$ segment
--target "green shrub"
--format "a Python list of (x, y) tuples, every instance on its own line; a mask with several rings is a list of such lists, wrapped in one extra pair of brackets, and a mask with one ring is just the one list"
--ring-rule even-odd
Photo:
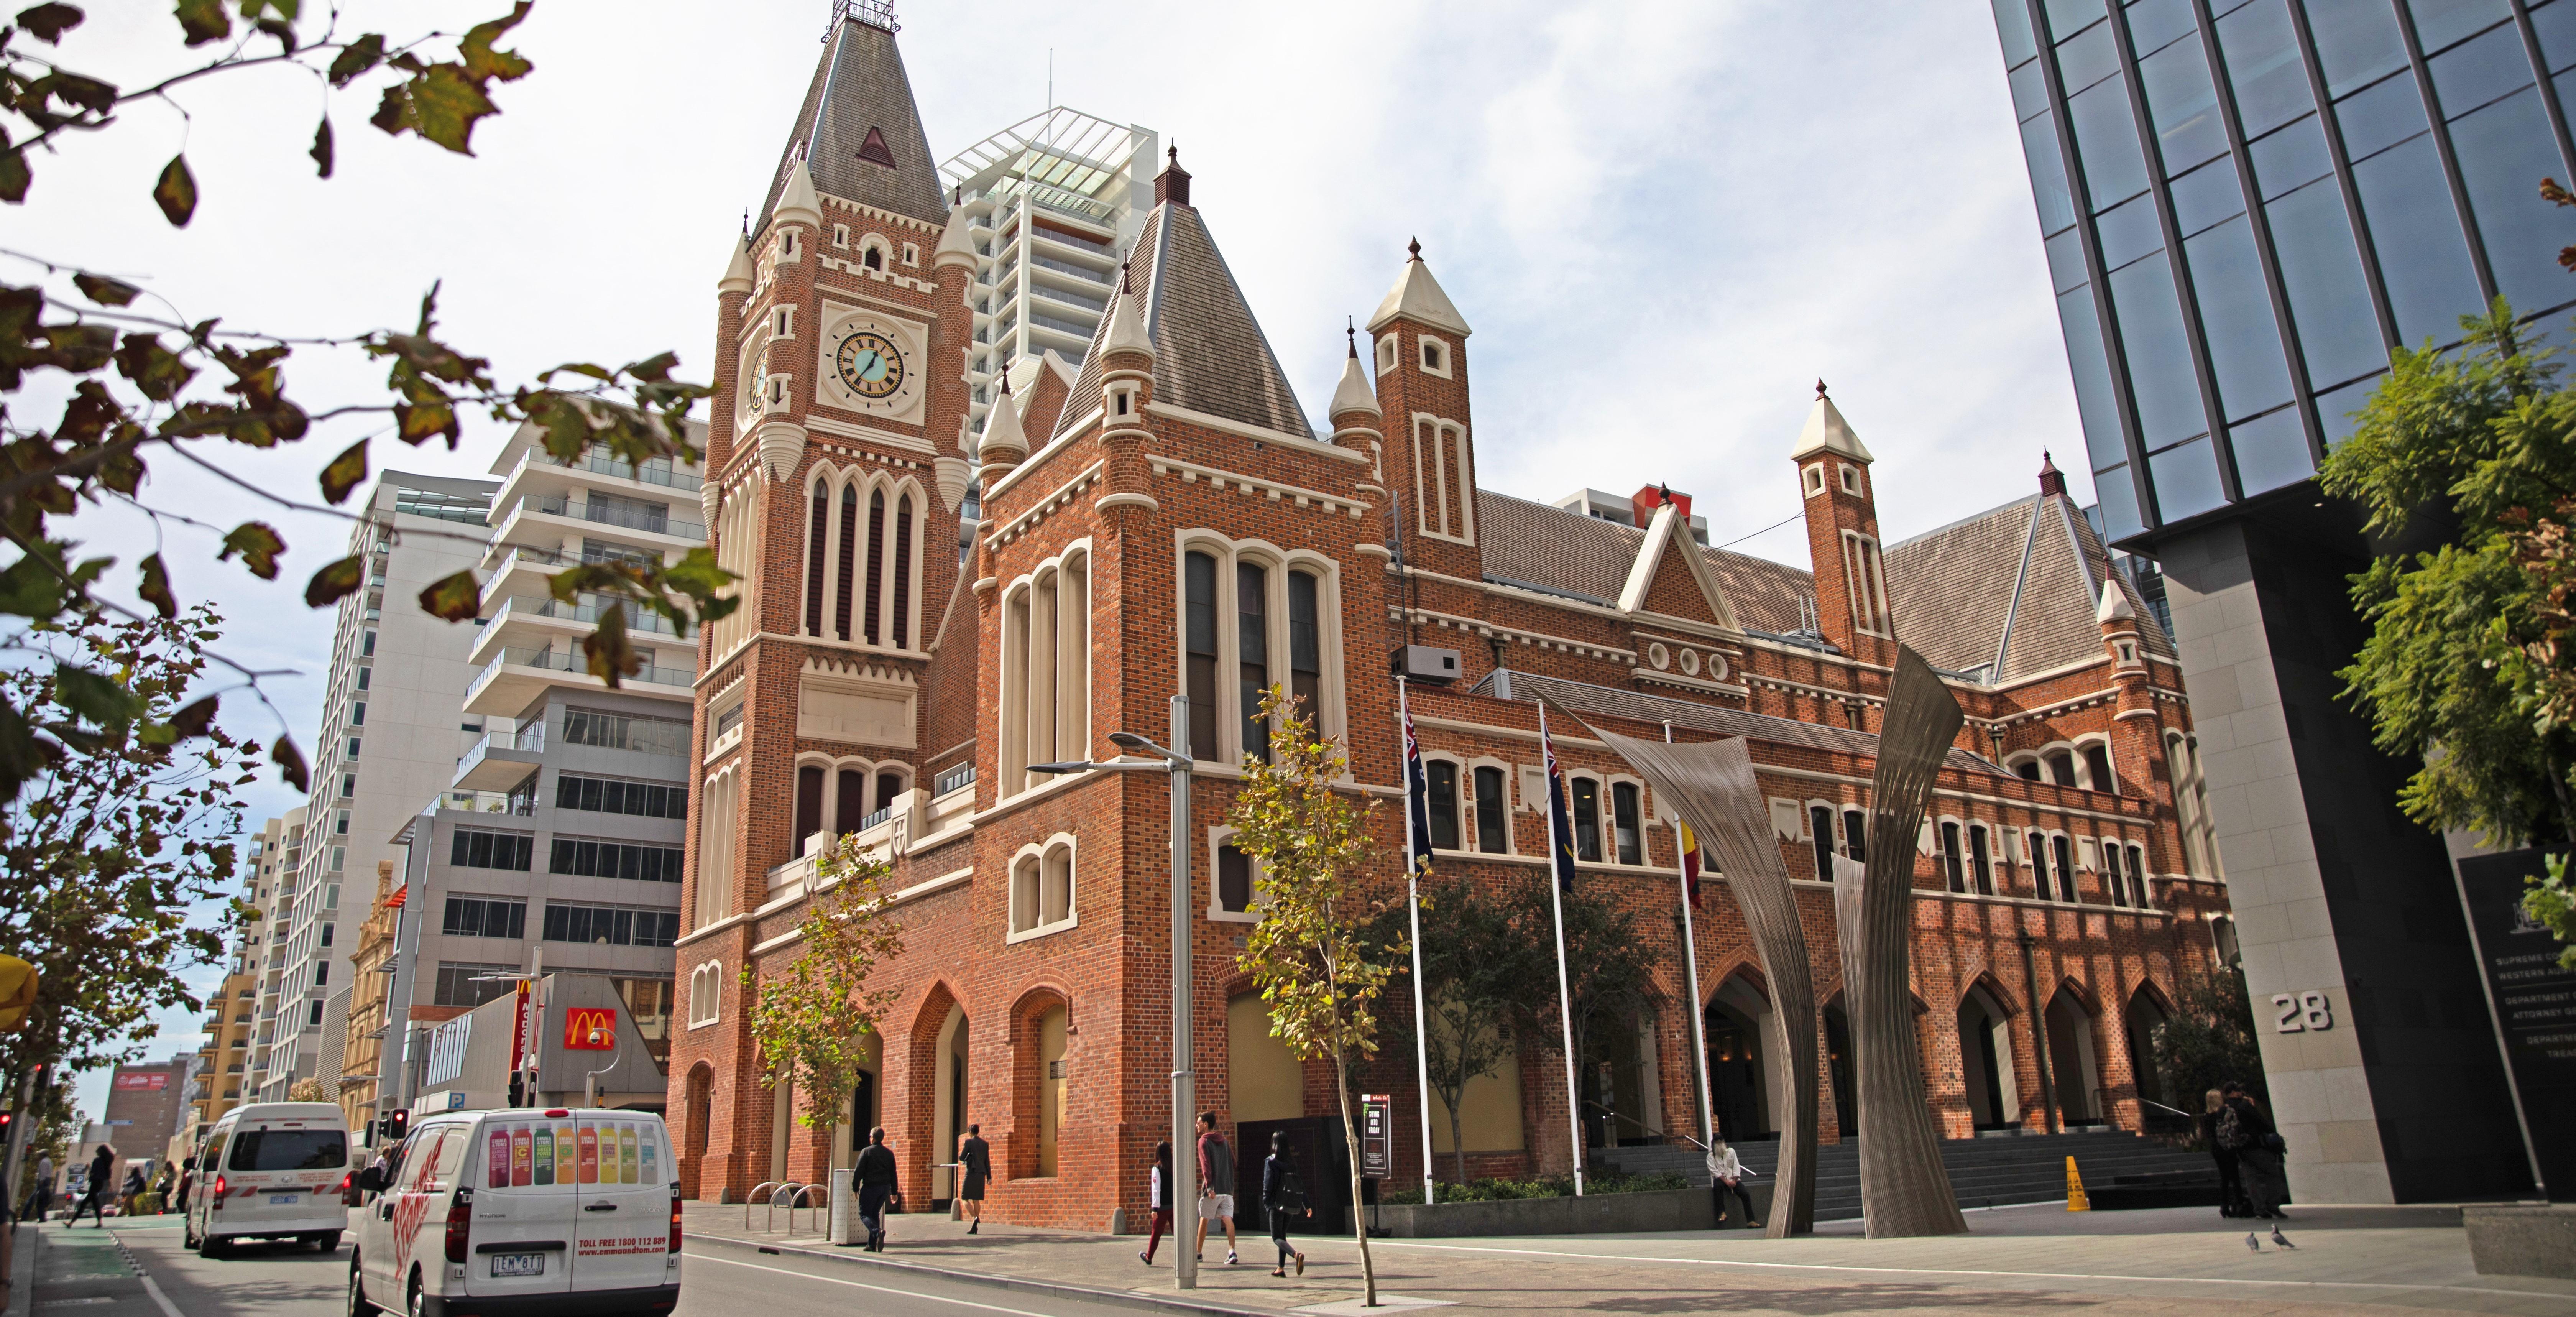
[[(1440, 1204), (1572, 1196), (1574, 1187), (1571, 1175), (1518, 1179), (1500, 1178), (1476, 1180), (1463, 1185), (1442, 1183), (1437, 1190)], [(1587, 1175), (1584, 1192), (1591, 1195), (1682, 1190), (1691, 1187), (1685, 1176), (1667, 1173), (1640, 1175), (1606, 1174)], [(1389, 1205), (1419, 1204), (1422, 1200), (1422, 1190), (1418, 1186), (1382, 1192), (1379, 1202)]]

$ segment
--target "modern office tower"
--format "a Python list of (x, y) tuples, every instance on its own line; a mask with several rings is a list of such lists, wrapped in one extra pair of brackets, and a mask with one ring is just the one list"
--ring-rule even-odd
[(644, 665), (613, 690), (588, 672), (583, 646), (604, 605), (597, 597), (558, 602), (547, 589), (551, 574), (580, 563), (675, 559), (705, 543), (697, 474), (658, 460), (637, 468), (597, 453), (570, 465), (547, 456), (534, 427), (521, 427), (496, 459), (491, 541), (481, 560), (483, 623), (470, 655), (472, 674), (451, 697), (488, 730), (451, 765), (445, 780), (414, 796), (414, 816), (398, 825), (411, 848), (404, 905), (420, 927), (401, 938), (414, 963), (396, 1006), (410, 1026), (448, 1019), (508, 990), (513, 977), (536, 970), (589, 972), (613, 978), (647, 1039), (666, 1041), (687, 800), (695, 647), (662, 619), (628, 609), (627, 627)]
[[(447, 789), (457, 757), (482, 730), (475, 719), (457, 714), (477, 629), (444, 621), (419, 607), (421, 589), (481, 561), (488, 539), (485, 518), (498, 485), (489, 481), (431, 477), (386, 470), (368, 496), (346, 552), (366, 560), (366, 585), (339, 603), (319, 736), (308, 747), (313, 777), (300, 862), (278, 927), (286, 931), (284, 966), (275, 983), (278, 1033), (260, 1088), (260, 1101), (284, 1100), (294, 1080), (312, 1076), (335, 1088), (339, 1054), (320, 1047), (326, 1001), (347, 979), (348, 955), (377, 861), (401, 859), (393, 838), (421, 805)], [(341, 897), (353, 874), (359, 885), (345, 903)]]
[(256, 981), (255, 1024), (250, 1041), (241, 1101), (258, 1101), (269, 1088), (273, 1064), (285, 1058), (278, 1042), (294, 1029), (280, 1025), (291, 899), (302, 870), (305, 807), (299, 806), (266, 821), (254, 843), (258, 852), (256, 883), (251, 899), (260, 917), (249, 926), (250, 970)]
[(2269, 1082), (2300, 1201), (2438, 1200), (2519, 1190), (2531, 1182), (2443, 840), (2401, 817), (2394, 796), (2409, 766), (2376, 754), (2335, 677), (2367, 632), (2345, 600), (2366, 551), (2352, 509), (2323, 499), (2311, 475), (2386, 370), (2391, 347), (2457, 342), (2459, 320), (2500, 295), (2558, 339), (2576, 289), (2554, 258), (2576, 235), (2576, 215), (2540, 200), (2539, 182), (2574, 168), (2561, 71), (2576, 65), (2576, 4), (2482, 0), (1993, 0), (2108, 540), (2159, 561), (2200, 733), (2197, 752), (2226, 866)]
[[(1132, 245), (1150, 205), (1152, 175), (1159, 166), (1156, 132), (1140, 126), (1120, 126), (1059, 105), (1022, 121), (956, 154), (940, 167), (940, 178), (969, 214), (978, 271), (969, 295), (975, 310), (970, 366), (971, 425), (979, 435), (1002, 371), (1051, 350), (1071, 367), (1081, 365), (1118, 282), (1120, 260)], [(1014, 388), (1025, 391), (1028, 375), (1014, 376)]]

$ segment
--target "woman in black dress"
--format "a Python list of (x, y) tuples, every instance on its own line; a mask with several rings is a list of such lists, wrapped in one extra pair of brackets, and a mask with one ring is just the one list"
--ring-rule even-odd
[(2222, 1090), (2213, 1088), (2206, 1091), (2204, 1112), (2198, 1119), (2199, 1132), (2205, 1147), (2210, 1151), (2220, 1176), (2222, 1218), (2251, 1215), (2240, 1178), (2238, 1158), (2235, 1151), (2221, 1146), (2217, 1134), (2217, 1120), (2223, 1106)]
[(980, 1137), (980, 1124), (970, 1123), (959, 1148), (959, 1162), (965, 1178), (959, 1194), (970, 1222), (968, 1234), (979, 1234), (981, 1206), (990, 1174), (989, 1144)]

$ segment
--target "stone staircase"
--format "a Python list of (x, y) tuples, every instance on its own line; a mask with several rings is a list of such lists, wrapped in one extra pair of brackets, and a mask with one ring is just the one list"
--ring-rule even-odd
[[(1960, 1207), (1972, 1208), (2065, 1200), (2065, 1159), (2073, 1155), (2088, 1192), (2098, 1193), (2123, 1181), (2163, 1186), (2208, 1184), (2215, 1203), (2216, 1169), (2206, 1153), (2153, 1142), (2134, 1134), (2113, 1132), (1943, 1140), (1940, 1150)], [(1818, 1148), (1816, 1219), (1822, 1221), (1860, 1218), (1859, 1145), (1857, 1139)], [(1630, 1174), (1679, 1173), (1696, 1187), (1710, 1183), (1702, 1155), (1696, 1148), (1664, 1145), (1590, 1150), (1589, 1165)], [(1780, 1146), (1776, 1139), (1734, 1144), (1740, 1161), (1765, 1182), (1775, 1174)]]

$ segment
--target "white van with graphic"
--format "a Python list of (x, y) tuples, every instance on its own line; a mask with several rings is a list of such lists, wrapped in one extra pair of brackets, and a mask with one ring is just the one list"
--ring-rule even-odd
[(183, 1226), (185, 1243), (207, 1257), (221, 1257), (233, 1243), (255, 1238), (294, 1239), (330, 1252), (337, 1248), (348, 1219), (342, 1195), (349, 1182), (349, 1137), (342, 1108), (333, 1103), (252, 1103), (230, 1111), (212, 1127), (199, 1149)]
[(573, 1317), (593, 1313), (668, 1313), (679, 1300), (681, 1233), (680, 1201), (671, 1146), (660, 1115), (620, 1110), (513, 1109), (432, 1113), (419, 1119), (382, 1171), (369, 1167), (354, 1182), (365, 1200), (350, 1216), (357, 1243), (350, 1272), (350, 1311), (358, 1315), (380, 1307), (406, 1314), (447, 1314), (453, 1317)]

